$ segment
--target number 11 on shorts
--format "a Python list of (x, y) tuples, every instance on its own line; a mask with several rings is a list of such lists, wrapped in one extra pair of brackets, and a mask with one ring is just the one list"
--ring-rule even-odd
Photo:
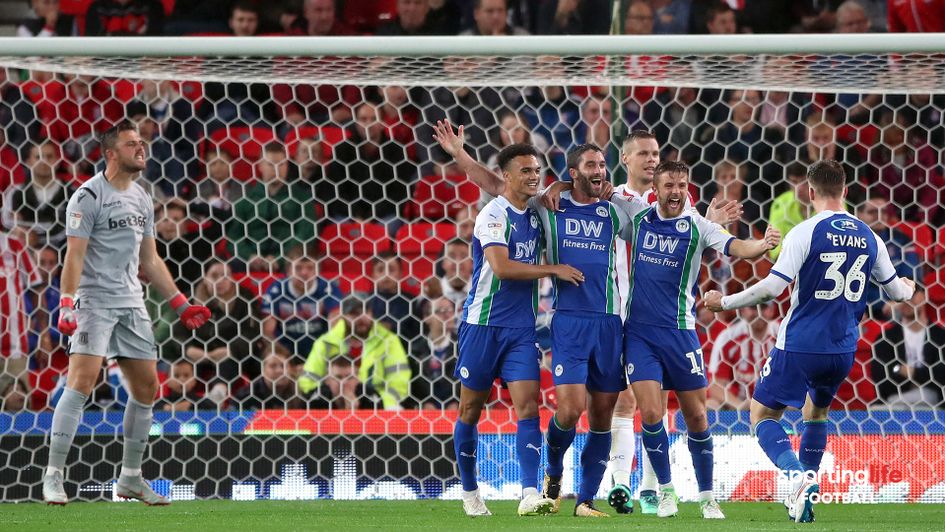
[(698, 349), (695, 351), (688, 352), (684, 355), (688, 358), (692, 365), (691, 374), (703, 375), (702, 362), (703, 358), (703, 354), (702, 349)]

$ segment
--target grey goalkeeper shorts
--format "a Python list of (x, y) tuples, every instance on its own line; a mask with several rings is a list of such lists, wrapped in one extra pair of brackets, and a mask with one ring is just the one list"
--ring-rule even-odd
[(77, 329), (70, 339), (69, 353), (104, 356), (108, 358), (127, 358), (149, 360), (156, 360), (157, 356), (151, 321), (149, 316), (144, 308), (91, 309), (87, 308), (80, 308), (76, 310)]

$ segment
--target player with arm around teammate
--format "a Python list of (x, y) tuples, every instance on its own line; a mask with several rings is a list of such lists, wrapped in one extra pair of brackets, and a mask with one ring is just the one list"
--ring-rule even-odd
[(61, 279), (59, 331), (72, 337), (66, 386), (54, 412), (51, 428), (49, 458), (43, 482), (43, 499), (50, 504), (65, 505), (68, 501), (63, 485), (65, 463), (86, 403), (106, 358), (116, 358), (129, 386), (130, 397), (124, 414), (122, 467), (115, 489), (117, 497), (138, 499), (149, 505), (167, 505), (170, 500), (155, 493), (142, 477), (141, 465), (151, 426), (153, 404), (158, 388), (156, 368), (156, 349), (138, 275), (139, 268), (178, 313), (182, 322), (190, 329), (200, 327), (210, 318), (207, 307), (190, 305), (177, 289), (165, 264), (156, 251), (152, 200), (135, 179), (146, 166), (146, 145), (130, 122), (124, 121), (104, 133), (100, 143), (107, 166), (76, 191), (67, 205), (67, 249)]
[(683, 162), (664, 161), (654, 169), (654, 187), (657, 197), (657, 205), (640, 210), (636, 202), (631, 203), (615, 194), (612, 200), (616, 205), (627, 209), (632, 218), (632, 227), (624, 235), (631, 246), (630, 253), (631, 270), (627, 318), (624, 328), (624, 353), (627, 365), (626, 371), (642, 416), (643, 444), (658, 478), (659, 490), (658, 517), (669, 517), (678, 514), (678, 499), (672, 484), (668, 451), (669, 443), (663, 421), (665, 409), (662, 397), (662, 390), (675, 390), (687, 426), (689, 447), (698, 484), (703, 517), (716, 519), (725, 518), (713, 496), (713, 447), (706, 414), (706, 381), (702, 351), (696, 334), (694, 305), (703, 252), (708, 246), (722, 253), (741, 258), (756, 258), (780, 242), (780, 235), (772, 227), (761, 240), (738, 240), (718, 225), (687, 209), (689, 169)]
[[(852, 368), (859, 332), (859, 323), (866, 307), (864, 294), (868, 277), (879, 283), (893, 300), (904, 301), (912, 297), (916, 285), (912, 280), (898, 276), (883, 242), (865, 223), (845, 212), (846, 176), (841, 164), (831, 159), (812, 164), (808, 171), (811, 201), (816, 215), (793, 228), (786, 238), (777, 262), (765, 279), (741, 292), (723, 297), (719, 291), (706, 292), (704, 306), (715, 312), (754, 305), (777, 297), (794, 280), (790, 308), (780, 326), (776, 344), (760, 373), (751, 402), (750, 412), (753, 431), (766, 455), (791, 481), (792, 492), (785, 503), (789, 516), (797, 522), (814, 521), (812, 495), (820, 490), (816, 476), (826, 445), (829, 404)], [(789, 439), (780, 422), (784, 409), (789, 406), (802, 409), (805, 428), (801, 438), (799, 456), (792, 450)]]
[[(508, 385), (517, 419), (516, 449), (521, 470), (522, 496), (518, 510), (519, 515), (542, 515), (552, 512), (554, 501), (543, 497), (538, 490), (538, 472), (542, 441), (538, 413), (540, 358), (535, 330), (539, 278), (551, 276), (576, 285), (584, 280), (582, 272), (566, 265), (538, 265), (542, 249), (542, 228), (536, 212), (528, 206), (528, 200), (537, 194), (541, 171), (537, 149), (527, 144), (513, 144), (503, 149), (497, 157), (506, 183), (505, 189), (480, 212), (476, 219), (473, 236), (474, 271), (469, 295), (465, 303), (459, 333), (459, 358), (456, 365), (456, 372), (461, 381), (460, 401), (457, 421), (454, 427), (454, 448), (463, 488), (464, 511), (470, 516), (491, 515), (480, 495), (476, 478), (477, 424), (496, 377), (501, 377)], [(468, 157), (460, 144), (447, 143), (447, 151), (459, 160)]]

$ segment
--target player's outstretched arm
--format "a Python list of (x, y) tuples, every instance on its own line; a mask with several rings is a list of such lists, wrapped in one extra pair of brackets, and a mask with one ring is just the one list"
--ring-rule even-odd
[(713, 290), (706, 292), (703, 297), (703, 305), (712, 312), (719, 312), (725, 310), (730, 310), (760, 304), (772, 300), (783, 292), (790, 283), (783, 278), (774, 274), (769, 274), (766, 278), (752, 286), (740, 292), (724, 297), (719, 291)]
[(434, 128), (434, 138), (446, 153), (452, 156), (463, 172), (478, 186), (483, 190), (493, 196), (499, 196), (505, 191), (505, 179), (499, 174), (491, 170), (474, 159), (464, 149), (464, 126), (460, 125), (458, 131), (454, 131), (451, 122), (438, 120)]
[(585, 280), (583, 273), (571, 266), (563, 264), (551, 265), (537, 265), (527, 264), (511, 260), (508, 254), (508, 248), (504, 246), (493, 245), (488, 247), (484, 250), (484, 255), (495, 275), (501, 280), (534, 280), (553, 275), (564, 281), (577, 285)]
[(774, 226), (769, 224), (765, 234), (764, 238), (756, 240), (737, 240), (733, 241), (729, 248), (729, 255), (740, 258), (756, 258), (762, 255), (771, 249), (777, 247), (781, 239), (780, 233)]
[(89, 239), (79, 237), (69, 236), (67, 240), (67, 248), (60, 283), (60, 312), (57, 327), (62, 334), (71, 335), (75, 332), (77, 325), (74, 310), (74, 302), (82, 272)]
[(141, 242), (139, 258), (141, 269), (162, 296), (167, 299), (171, 306), (177, 313), (181, 321), (187, 328), (192, 330), (200, 327), (208, 321), (211, 315), (208, 307), (189, 304), (186, 297), (179, 291), (172, 277), (163, 260), (157, 253), (154, 237), (144, 237)]

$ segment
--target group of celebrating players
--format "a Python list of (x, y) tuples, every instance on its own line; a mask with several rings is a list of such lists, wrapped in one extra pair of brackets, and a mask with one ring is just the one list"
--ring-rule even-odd
[[(518, 420), (516, 446), (523, 486), (518, 515), (541, 515), (559, 512), (564, 455), (575, 439), (575, 427), (586, 406), (589, 430), (581, 458), (581, 476), (574, 516), (607, 517), (593, 505), (610, 459), (613, 484), (607, 502), (622, 514), (634, 509), (629, 479), (634, 453), (633, 413), (638, 407), (641, 413), (644, 476), (640, 496), (641, 512), (669, 518), (678, 514), (678, 498), (672, 483), (665, 418), (668, 390), (675, 390), (685, 422), (703, 518), (725, 519), (713, 493), (713, 446), (706, 413), (706, 380), (702, 351), (695, 330), (695, 306), (703, 251), (707, 248), (738, 258), (757, 258), (781, 243), (781, 234), (770, 225), (761, 240), (738, 240), (721, 227), (740, 217), (740, 205), (712, 202), (704, 218), (694, 209), (688, 192), (689, 168), (681, 162), (659, 160), (659, 143), (649, 131), (632, 131), (622, 144), (621, 161), (627, 166), (628, 184), (614, 189), (607, 181), (605, 155), (600, 147), (585, 143), (567, 152), (568, 182), (558, 182), (540, 193), (541, 154), (530, 144), (512, 144), (499, 153), (497, 174), (464, 152), (463, 129), (438, 121), (434, 138), (478, 186), (495, 197), (476, 218), (473, 247), (474, 272), (459, 331), (459, 358), (456, 371), (461, 383), (459, 414), (454, 430), (455, 454), (462, 483), (464, 512), (471, 516), (491, 515), (479, 492), (476, 476), (477, 424), (493, 380), (500, 376), (509, 388)], [(884, 245), (868, 226), (845, 212), (846, 178), (841, 164), (827, 159), (813, 164), (807, 173), (815, 215), (791, 231), (769, 276), (742, 292), (723, 297), (717, 290), (705, 293), (702, 304), (714, 312), (754, 305), (776, 298), (794, 280), (790, 309), (781, 325), (776, 344), (759, 375), (751, 405), (751, 426), (767, 456), (791, 479), (791, 495), (784, 501), (789, 517), (796, 522), (814, 521), (812, 495), (819, 490), (816, 474), (827, 443), (826, 424), (829, 404), (852, 366), (868, 276), (882, 285), (892, 300), (910, 299), (915, 283), (896, 274)], [(538, 485), (542, 439), (538, 414), (540, 355), (535, 337), (538, 279), (551, 276), (555, 286), (551, 363), (558, 404), (545, 434), (547, 465), (541, 492)], [(787, 406), (802, 408), (805, 424), (798, 458), (779, 419)]]
[[(581, 479), (574, 516), (607, 517), (593, 503), (610, 460), (613, 484), (607, 500), (620, 514), (633, 512), (633, 496), (629, 487), (635, 440), (633, 416), (638, 407), (641, 415), (644, 477), (640, 497), (642, 512), (670, 518), (678, 513), (678, 500), (672, 482), (665, 418), (668, 391), (674, 389), (684, 416), (703, 518), (725, 518), (713, 494), (713, 445), (706, 412), (706, 379), (702, 352), (695, 330), (695, 306), (703, 252), (707, 247), (733, 257), (757, 258), (780, 243), (781, 235), (770, 226), (761, 240), (738, 240), (721, 228), (741, 216), (738, 203), (713, 201), (704, 218), (695, 211), (688, 192), (689, 168), (683, 163), (659, 160), (659, 145), (653, 133), (635, 130), (623, 141), (621, 160), (627, 166), (628, 184), (615, 189), (607, 180), (605, 155), (599, 146), (584, 143), (566, 154), (569, 179), (540, 192), (542, 155), (530, 144), (512, 144), (499, 153), (497, 174), (464, 152), (463, 129), (438, 121), (434, 138), (480, 188), (495, 197), (476, 218), (473, 245), (474, 272), (459, 331), (460, 406), (454, 430), (454, 444), (467, 516), (490, 515), (476, 482), (477, 424), (495, 378), (501, 377), (509, 389), (518, 420), (516, 444), (522, 487), (519, 515), (540, 515), (559, 512), (564, 456), (574, 440), (579, 418), (586, 409), (589, 431), (581, 457)], [(156, 351), (138, 274), (139, 268), (192, 330), (209, 320), (209, 309), (187, 303), (155, 250), (154, 213), (149, 195), (134, 180), (146, 166), (146, 148), (134, 126), (125, 121), (102, 135), (105, 169), (89, 180), (69, 200), (66, 219), (68, 244), (63, 271), (59, 330), (72, 336), (67, 384), (53, 416), (42, 497), (50, 504), (65, 504), (64, 468), (85, 404), (106, 357), (117, 357), (131, 392), (123, 423), (124, 450), (116, 494), (157, 506), (170, 503), (151, 489), (140, 473), (157, 390)], [(807, 172), (815, 216), (791, 230), (770, 276), (742, 292), (726, 296), (710, 290), (702, 300), (714, 312), (758, 304), (778, 296), (794, 280), (790, 309), (781, 325), (776, 345), (760, 373), (751, 405), (751, 423), (764, 451), (792, 480), (792, 494), (785, 502), (790, 517), (798, 522), (813, 522), (811, 495), (819, 489), (815, 475), (826, 445), (826, 419), (829, 403), (852, 366), (867, 276), (882, 284), (892, 300), (910, 299), (915, 283), (897, 276), (884, 246), (865, 224), (844, 212), (845, 176), (841, 165), (830, 160), (814, 163)], [(535, 331), (539, 278), (552, 277), (555, 285), (555, 313), (551, 324), (553, 375), (558, 404), (543, 441), (539, 420), (540, 357)], [(805, 425), (799, 458), (779, 421), (785, 407), (803, 408)], [(544, 446), (548, 463), (539, 492), (539, 463)]]

